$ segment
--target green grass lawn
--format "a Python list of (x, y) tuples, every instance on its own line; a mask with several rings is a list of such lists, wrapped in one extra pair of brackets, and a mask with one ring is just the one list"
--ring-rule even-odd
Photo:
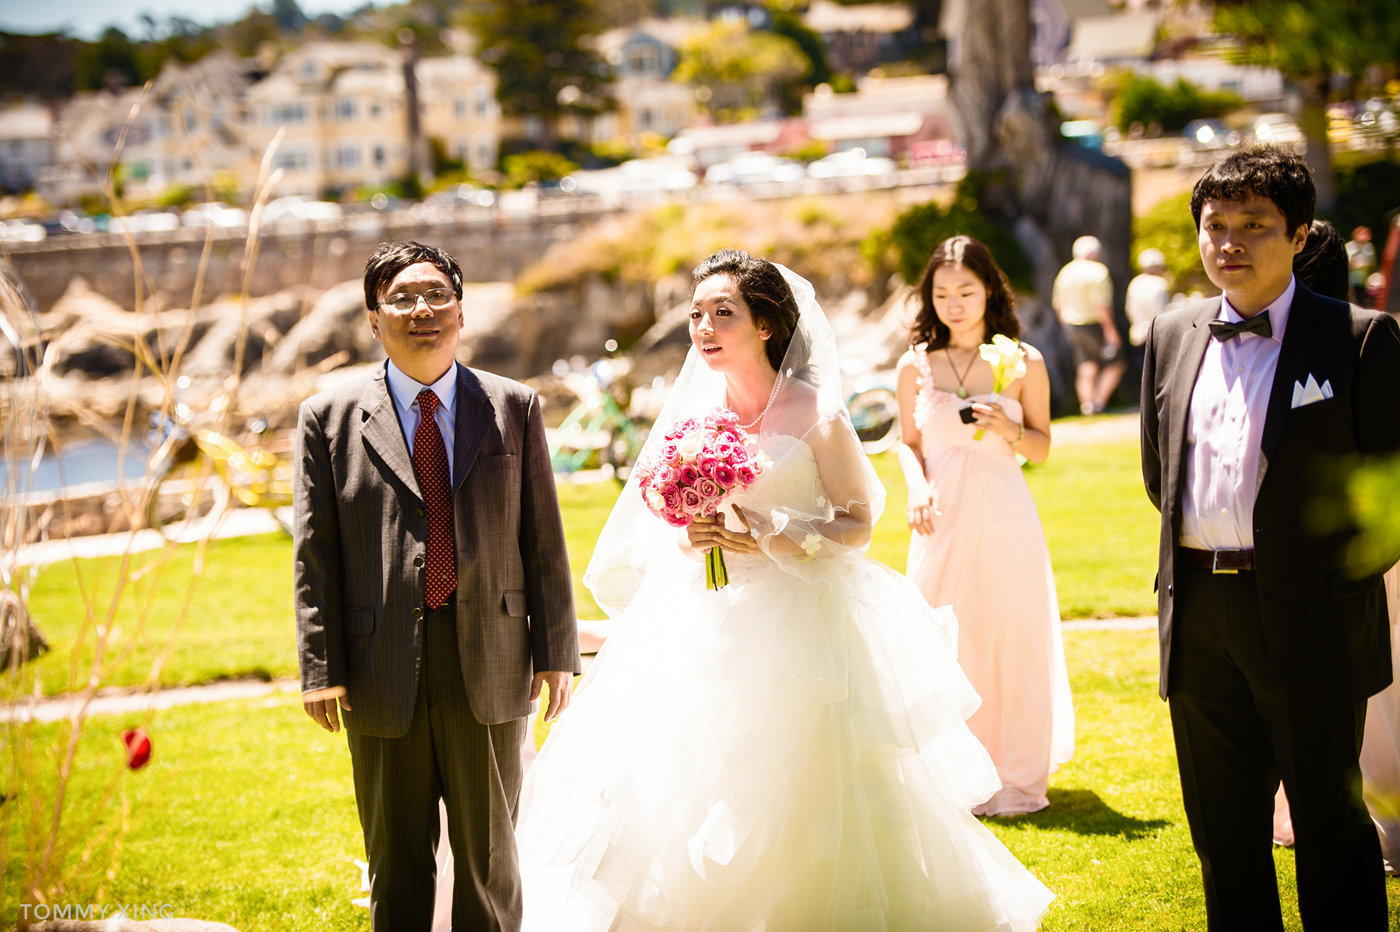
[[(112, 643), (121, 649), (109, 655), (100, 681), (107, 686), (138, 686), (153, 680), (167, 686), (203, 683), (231, 677), (295, 677), (297, 672), (291, 597), (291, 544), (284, 535), (216, 540), (209, 543), (204, 573), (190, 585), (196, 547), (182, 546), (170, 558), (156, 552), (133, 555), (129, 575), (141, 575), (117, 596), (122, 563), (114, 557), (45, 566), (30, 596), (31, 615), (55, 649), (31, 666), (40, 692), (49, 695), (80, 688), (89, 678), (94, 639), (92, 619), (104, 622), (114, 601)], [(1142, 491), (1135, 443), (1061, 446), (1045, 465), (1028, 468), (1026, 475), (1044, 519), (1064, 617), (1142, 616), (1156, 612), (1151, 586), (1155, 563), (1157, 517)], [(580, 618), (599, 618), (602, 614), (580, 582), (594, 543), (619, 491), (615, 483), (561, 484), (560, 496)], [(894, 458), (886, 453), (874, 461), (889, 494), (885, 510), (875, 530), (871, 554), (902, 573), (908, 547), (904, 487)]]
[[(103, 790), (122, 763), (117, 732), (139, 721), (133, 715), (92, 719), (72, 789), (70, 817), (114, 821), (126, 810), (129, 830), (99, 894), (100, 869), (65, 895), (70, 902), (171, 904), (175, 914), (225, 921), (244, 932), (368, 929), (367, 913), (349, 904), (360, 883), (354, 859), (363, 857), (344, 736), (316, 730), (290, 695), (259, 700), (179, 707), (157, 713), (147, 724), (155, 748), (149, 767), (121, 778), (116, 801), (96, 812)], [(1043, 927), (1048, 932), (1205, 929), (1199, 875), (1180, 802), (1165, 706), (1156, 697), (1156, 638), (1149, 632), (1069, 631), (1065, 641), (1078, 717), (1076, 757), (1052, 778), (1050, 810), (985, 824), (1058, 895)], [(1278, 848), (1276, 856), (1288, 930), (1298, 930), (1292, 853)], [(17, 917), (16, 879), (8, 868), (0, 894), (0, 927), (8, 928)], [(1400, 880), (1388, 882), (1393, 928), (1400, 928)], [(58, 733), (58, 725), (35, 728), (39, 751)]]

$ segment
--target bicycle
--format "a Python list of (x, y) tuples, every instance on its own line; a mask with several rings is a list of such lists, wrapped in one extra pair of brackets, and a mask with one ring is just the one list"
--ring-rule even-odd
[(853, 390), (846, 402), (851, 421), (866, 455), (874, 455), (892, 448), (901, 438), (897, 397), (887, 378), (888, 373), (876, 373), (854, 381)]
[[(285, 533), (291, 534), (290, 521), (284, 510), (292, 504), (291, 463), (264, 444), (248, 448), (223, 433), (205, 428), (189, 428), (158, 412), (152, 415), (151, 446), (155, 451), (146, 501), (145, 525), (172, 542), (200, 535), (217, 524), (235, 501), (241, 506), (270, 509)], [(267, 429), (267, 422), (259, 417), (248, 421), (249, 433), (259, 438)]]
[(623, 479), (640, 453), (647, 430), (628, 414), (613, 392), (616, 382), (611, 361), (604, 359), (595, 363), (585, 376), (568, 379), (581, 399), (555, 430), (550, 441), (551, 464), (556, 473), (569, 474), (595, 464), (611, 471), (616, 478)]

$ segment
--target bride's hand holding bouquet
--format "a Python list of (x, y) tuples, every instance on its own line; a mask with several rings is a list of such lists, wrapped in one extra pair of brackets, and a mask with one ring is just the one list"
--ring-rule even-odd
[[(750, 453), (746, 446), (748, 435), (733, 412), (721, 407), (702, 418), (690, 418), (675, 425), (666, 435), (654, 455), (638, 465), (639, 490), (649, 510), (673, 527), (685, 527), (691, 546), (706, 553), (706, 589), (719, 589), (729, 583), (722, 550), (756, 554), (760, 549), (749, 532), (727, 530), (718, 511), (732, 492), (750, 487), (767, 466), (763, 456)], [(749, 524), (736, 504), (733, 509), (745, 526)]]

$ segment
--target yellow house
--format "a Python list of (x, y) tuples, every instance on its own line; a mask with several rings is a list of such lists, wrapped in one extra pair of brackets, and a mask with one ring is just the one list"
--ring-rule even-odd
[(410, 164), (402, 59), (396, 51), (374, 43), (334, 43), (317, 41), (287, 53), (267, 77), (249, 89), (249, 139), (259, 156), (271, 149), (280, 131), (282, 135), (271, 155), (271, 166), (281, 171), (273, 196), (298, 194), (316, 197), (353, 186), (381, 183), (404, 177)]
[[(412, 166), (404, 58), (401, 52), (377, 44), (314, 42), (288, 53), (268, 77), (250, 88), (250, 137), (260, 153), (270, 147), (279, 130), (284, 132), (270, 163), (283, 172), (274, 195), (299, 194), (321, 196), (365, 185), (377, 185), (405, 178)], [(494, 167), (500, 134), (500, 112), (495, 100), (495, 75), (466, 55), (422, 59), (415, 65), (422, 135), (441, 140), (449, 157), (461, 158), (474, 167)], [(420, 171), (431, 171), (431, 164), (419, 164)]]

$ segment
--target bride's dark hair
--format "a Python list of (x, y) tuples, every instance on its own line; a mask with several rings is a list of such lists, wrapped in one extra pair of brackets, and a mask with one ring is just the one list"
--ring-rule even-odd
[(695, 269), (692, 276), (692, 290), (705, 280), (716, 275), (729, 275), (752, 313), (755, 323), (765, 324), (772, 334), (765, 344), (767, 359), (775, 371), (780, 369), (795, 331), (799, 315), (799, 308), (791, 289), (777, 267), (765, 260), (756, 258), (741, 250), (723, 249), (706, 258)]
[(933, 304), (932, 287), (934, 273), (944, 265), (962, 266), (974, 274), (983, 284), (987, 292), (984, 320), (984, 342), (990, 342), (993, 336), (1002, 334), (1013, 339), (1019, 339), (1020, 324), (1015, 312), (1015, 298), (1008, 281), (987, 247), (977, 239), (964, 235), (958, 235), (944, 240), (934, 249), (918, 286), (919, 307), (911, 332), (910, 345), (927, 344), (927, 349), (936, 350), (946, 346), (951, 336), (949, 328), (939, 319)]

